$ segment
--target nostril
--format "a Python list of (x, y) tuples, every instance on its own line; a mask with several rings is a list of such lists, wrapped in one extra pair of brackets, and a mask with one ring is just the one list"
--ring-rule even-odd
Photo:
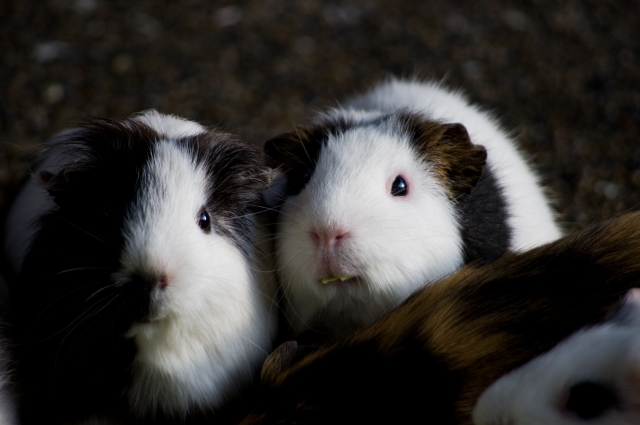
[(158, 279), (157, 284), (158, 289), (164, 289), (168, 286), (169, 282), (169, 279), (164, 275), (163, 275)]
[(333, 234), (333, 235), (329, 237), (329, 246), (334, 246), (341, 243), (346, 239), (348, 239), (350, 233), (346, 232), (340, 231)]
[(350, 233), (346, 232), (344, 233), (339, 234), (334, 237), (335, 240), (340, 240), (348, 237)]

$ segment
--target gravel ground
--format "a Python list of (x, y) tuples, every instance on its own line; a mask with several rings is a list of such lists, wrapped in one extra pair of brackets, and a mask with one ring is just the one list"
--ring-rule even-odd
[(471, 99), (495, 112), (537, 164), (545, 182), (556, 196), (561, 219), (569, 231), (624, 210), (637, 209), (640, 199), (640, 2), (619, 0), (561, 1), (456, 0), (408, 1), (356, 0), (347, 3), (312, 0), (174, 1), (166, 0), (5, 0), (0, 3), (0, 203), (24, 173), (25, 165), (46, 138), (91, 116), (120, 117), (151, 107), (239, 133), (244, 139), (257, 144), (308, 119), (312, 112), (364, 89), (390, 75), (434, 78), (466, 91)]

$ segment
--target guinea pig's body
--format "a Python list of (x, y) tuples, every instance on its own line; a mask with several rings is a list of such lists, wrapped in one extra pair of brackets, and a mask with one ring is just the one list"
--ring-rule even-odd
[(632, 296), (627, 299), (621, 309), (612, 320), (604, 324), (579, 331), (556, 347), (496, 381), (481, 395), (473, 413), (474, 425), (636, 425), (640, 423), (640, 301), (638, 290), (634, 288)]
[(255, 242), (258, 235), (254, 211), (260, 192), (266, 188), (272, 176), (258, 152), (227, 134), (209, 130), (193, 122), (151, 111), (122, 121), (97, 120), (58, 136), (50, 145), (36, 174), (18, 197), (7, 219), (5, 250), (18, 277), (12, 288), (13, 313), (18, 341), (18, 366), (25, 393), (21, 415), (24, 424), (84, 421), (87, 417), (126, 420), (196, 417), (218, 410), (247, 386), (269, 351), (276, 328), (275, 287)]
[(287, 342), (273, 352), (263, 365), (260, 398), (253, 411), (242, 423), (249, 424), (385, 423), (471, 424), (471, 412), (479, 395), (499, 377), (546, 351), (578, 329), (603, 320), (629, 288), (640, 285), (640, 213), (634, 213), (610, 222), (593, 226), (582, 232), (523, 253), (508, 253), (490, 264), (466, 266), (447, 279), (428, 285), (415, 293), (396, 309), (371, 326), (359, 330), (344, 340), (306, 354), (295, 342)]
[(278, 219), (276, 245), (279, 277), (287, 299), (287, 316), (296, 332), (318, 323), (338, 332), (371, 323), (418, 288), (447, 275), (471, 260), (493, 260), (509, 250), (524, 250), (558, 238), (561, 234), (537, 178), (518, 152), (513, 143), (489, 115), (468, 104), (461, 95), (447, 91), (435, 84), (391, 81), (337, 109), (322, 114), (312, 125), (271, 140), (264, 146), (273, 166), (282, 168), (287, 179)]

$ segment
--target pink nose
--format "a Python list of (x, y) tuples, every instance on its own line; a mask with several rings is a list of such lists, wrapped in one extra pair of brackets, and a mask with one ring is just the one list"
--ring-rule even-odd
[(310, 232), (311, 239), (314, 244), (318, 247), (332, 248), (342, 242), (346, 239), (350, 237), (349, 232), (343, 229), (324, 229), (320, 230), (316, 229), (312, 229)]
[(169, 282), (169, 279), (164, 275), (163, 275), (158, 279), (157, 284), (158, 289), (164, 289), (168, 286)]

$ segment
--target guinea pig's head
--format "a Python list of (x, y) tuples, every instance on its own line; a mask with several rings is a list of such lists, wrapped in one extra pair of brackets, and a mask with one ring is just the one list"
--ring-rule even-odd
[(91, 326), (102, 327), (135, 343), (133, 378), (128, 396), (133, 409), (142, 412), (154, 409), (173, 411), (219, 404), (256, 370), (269, 348), (275, 325), (271, 307), (272, 285), (260, 277), (258, 253), (254, 247), (256, 228), (254, 214), (260, 193), (270, 183), (271, 173), (257, 150), (224, 133), (181, 119), (152, 111), (120, 121), (95, 120), (70, 133), (52, 147), (49, 156), (57, 158), (56, 172), (41, 171), (40, 179), (57, 206), (44, 220), (24, 267), (26, 274), (38, 273), (55, 282), (41, 287), (40, 297), (50, 297), (43, 312), (61, 327), (66, 319), (71, 330), (62, 342), (72, 345), (99, 332)]
[(323, 320), (349, 320), (358, 325), (369, 323), (427, 282), (449, 274), (463, 263), (463, 249), (456, 203), (468, 195), (482, 174), (486, 159), (486, 149), (472, 144), (464, 126), (430, 121), (422, 116), (405, 111), (393, 113), (361, 113), (339, 110), (325, 116), (315, 124), (268, 141), (265, 150), (272, 166), (281, 168), (287, 178), (281, 194), (276, 243), (279, 276), (288, 300), (288, 317), (295, 329), (300, 330), (322, 316)]
[(608, 323), (579, 331), (551, 350), (497, 380), (480, 396), (473, 412), (474, 425), (588, 425), (630, 425), (640, 423), (640, 315), (640, 290), (633, 289), (614, 318)]

